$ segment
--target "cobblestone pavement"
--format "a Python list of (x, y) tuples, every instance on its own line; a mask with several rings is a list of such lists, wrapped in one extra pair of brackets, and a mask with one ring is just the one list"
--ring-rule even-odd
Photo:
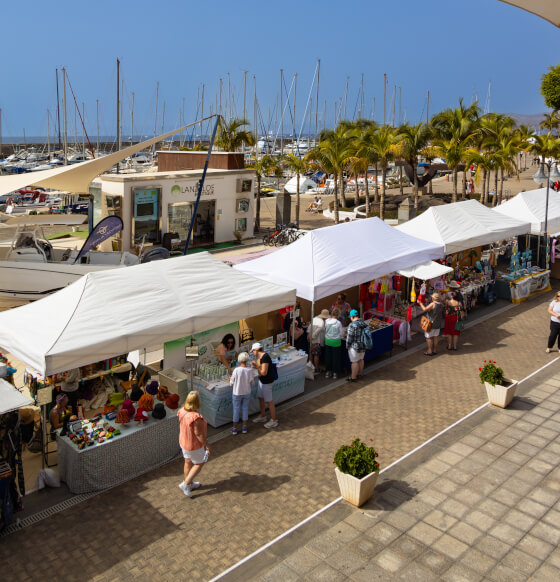
[(211, 461), (201, 474), (202, 487), (190, 501), (177, 489), (183, 465), (176, 461), (7, 537), (0, 541), (0, 563), (19, 581), (43, 579), (45, 571), (56, 572), (58, 580), (74, 580), (77, 574), (84, 580), (152, 580), (209, 580), (339, 496), (331, 460), (338, 446), (356, 436), (374, 440), (383, 468), (485, 402), (485, 391), (478, 381), (478, 369), (483, 359), (496, 359), (510, 377), (523, 378), (554, 357), (543, 353), (548, 332), (547, 297), (538, 298), (490, 318), (465, 331), (459, 352), (442, 351), (435, 357), (427, 358), (419, 351), (374, 372), (355, 385), (339, 381), (336, 388), (280, 414), (280, 427), (271, 431), (252, 424), (249, 434), (229, 437), (214, 444)]
[(449, 581), (491, 581), (560, 580), (560, 376), (557, 365), (554, 371), (544, 370), (536, 378), (521, 385), (517, 397), (507, 410), (486, 407), (393, 467), (380, 477), (373, 498), (359, 510), (341, 501), (223, 577), (223, 582), (252, 580), (292, 582), (317, 580), (367, 582), (372, 580)]

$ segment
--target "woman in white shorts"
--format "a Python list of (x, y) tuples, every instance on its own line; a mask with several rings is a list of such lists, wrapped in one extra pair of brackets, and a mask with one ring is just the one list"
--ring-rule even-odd
[(426, 306), (419, 302), (418, 304), (425, 313), (429, 312), (428, 318), (432, 321), (432, 327), (430, 331), (424, 333), (427, 343), (427, 351), (423, 353), (427, 356), (434, 356), (437, 352), (438, 338), (444, 319), (445, 308), (442, 297), (439, 293), (436, 292), (432, 294), (432, 300), (430, 304)]
[(179, 443), (181, 447), (185, 461), (184, 468), (184, 479), (179, 485), (179, 487), (187, 497), (192, 497), (192, 490), (196, 489), (200, 487), (200, 483), (194, 480), (195, 476), (200, 472), (207, 461), (210, 450), (207, 440), (207, 423), (203, 416), (197, 411), (200, 409), (200, 397), (198, 391), (191, 391), (188, 395), (185, 402), (184, 407), (176, 413), (179, 418), (180, 428)]

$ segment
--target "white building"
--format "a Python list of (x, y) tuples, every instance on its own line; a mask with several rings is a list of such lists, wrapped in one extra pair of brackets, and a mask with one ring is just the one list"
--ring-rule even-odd
[[(123, 219), (124, 229), (118, 240), (104, 242), (104, 247), (125, 251), (133, 249), (144, 241), (145, 245), (162, 245), (165, 233), (177, 233), (184, 244), (193, 215), (202, 169), (133, 174), (118, 174), (102, 175), (92, 183), (91, 192), (94, 196), (94, 225), (107, 215), (118, 215)], [(254, 226), (254, 171), (247, 169), (208, 169), (194, 224), (190, 247), (209, 246), (238, 239), (235, 232), (242, 238), (252, 238)]]

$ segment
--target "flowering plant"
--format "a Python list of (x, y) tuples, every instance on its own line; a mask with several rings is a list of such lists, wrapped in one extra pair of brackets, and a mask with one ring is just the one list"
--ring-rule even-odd
[(378, 454), (373, 447), (367, 445), (358, 438), (355, 438), (350, 445), (342, 445), (336, 453), (333, 461), (341, 472), (348, 474), (360, 479), (371, 473), (379, 471), (379, 464), (376, 460)]
[(502, 369), (496, 366), (496, 361), (488, 360), (489, 361), (484, 360), (484, 366), (479, 368), (479, 374), (482, 385), (485, 381), (493, 386), (497, 384), (502, 386), (504, 379), (504, 373)]

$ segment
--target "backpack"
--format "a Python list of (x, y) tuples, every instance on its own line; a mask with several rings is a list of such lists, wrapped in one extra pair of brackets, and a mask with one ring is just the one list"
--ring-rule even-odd
[(360, 341), (366, 351), (372, 349), (373, 347), (373, 341), (372, 334), (370, 328), (366, 324), (366, 326), (362, 328), (361, 336)]

